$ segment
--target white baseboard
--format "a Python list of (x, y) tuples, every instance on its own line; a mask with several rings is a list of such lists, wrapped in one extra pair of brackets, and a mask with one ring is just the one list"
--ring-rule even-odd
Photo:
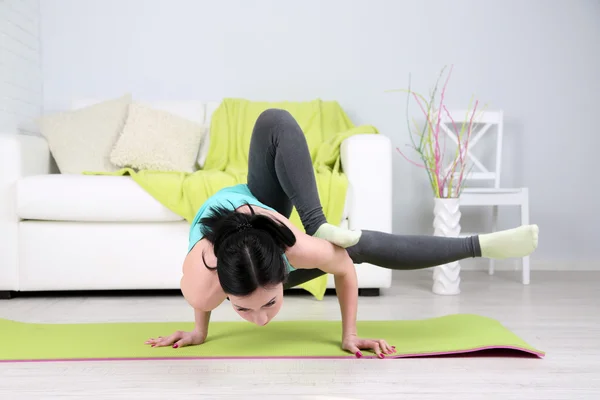
[[(532, 271), (600, 271), (600, 260), (594, 261), (567, 261), (545, 260), (547, 261), (531, 259), (530, 267)], [(460, 262), (461, 270), (487, 270), (489, 263), (488, 259), (481, 259), (473, 260), (464, 260)], [(513, 271), (521, 269), (521, 261), (520, 260), (497, 260), (495, 264), (495, 269), (499, 271)]]

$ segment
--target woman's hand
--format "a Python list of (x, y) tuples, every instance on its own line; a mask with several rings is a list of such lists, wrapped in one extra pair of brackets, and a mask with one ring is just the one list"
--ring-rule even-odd
[(373, 350), (379, 358), (384, 358), (386, 354), (392, 354), (397, 352), (394, 346), (390, 346), (384, 339), (362, 339), (354, 335), (349, 335), (343, 338), (342, 347), (343, 349), (351, 352), (358, 358), (363, 357), (360, 349), (367, 350), (365, 349)]
[(207, 336), (196, 331), (188, 332), (178, 331), (167, 337), (162, 337), (160, 335), (157, 339), (151, 338), (144, 343), (149, 344), (153, 347), (158, 347), (171, 346), (174, 348), (176, 348), (193, 345), (198, 345), (203, 344)]

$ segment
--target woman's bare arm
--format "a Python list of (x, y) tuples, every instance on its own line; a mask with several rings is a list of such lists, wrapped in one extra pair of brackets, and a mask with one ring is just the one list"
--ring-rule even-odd
[(182, 269), (183, 275), (180, 282), (180, 287), (186, 301), (193, 307), (195, 324), (192, 332), (177, 331), (166, 337), (151, 338), (145, 342), (153, 347), (171, 346), (175, 348), (192, 345), (203, 344), (208, 334), (211, 311), (224, 301), (226, 296), (219, 284), (216, 272), (208, 270), (204, 265), (202, 259), (202, 253), (206, 251), (209, 260), (215, 256), (206, 240), (198, 242), (186, 257)]
[(211, 311), (207, 311), (196, 309), (194, 309), (195, 323), (194, 332), (200, 335), (205, 338), (208, 336), (208, 330), (211, 313)]
[(354, 264), (346, 250), (335, 245), (327, 241), (309, 236), (304, 233), (300, 233), (297, 237), (297, 241), (288, 258), (294, 267), (297, 265), (303, 268), (317, 268), (334, 276), (336, 290), (342, 316), (342, 324), (343, 338), (357, 335), (356, 320), (358, 297), (358, 285), (357, 276)]
[(209, 323), (212, 310), (224, 301), (226, 297), (219, 285), (216, 273), (205, 268), (202, 262), (202, 251), (207, 251), (207, 243), (199, 243), (187, 254), (183, 267), (183, 275), (180, 282), (180, 287), (185, 299), (194, 308), (194, 317), (195, 323), (194, 328), (191, 332), (177, 331), (168, 336), (149, 339), (145, 342), (153, 347), (158, 347), (171, 346), (175, 348), (192, 345), (203, 344), (208, 335)]

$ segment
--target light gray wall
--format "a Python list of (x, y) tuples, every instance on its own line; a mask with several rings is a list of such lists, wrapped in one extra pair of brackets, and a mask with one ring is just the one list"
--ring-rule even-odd
[(31, 120), (42, 113), (42, 85), (40, 39), (40, 0), (2, 0), (0, 4), (0, 133), (14, 132), (16, 128), (22, 128), (31, 129)]
[[(403, 95), (384, 93), (388, 89), (407, 86), (409, 72), (413, 74), (413, 85), (426, 92), (443, 64), (456, 64), (446, 97), (450, 107), (464, 107), (473, 93), (492, 108), (504, 109), (506, 125), (504, 185), (527, 185), (531, 192), (531, 219), (541, 227), (540, 246), (532, 260), (534, 268), (600, 268), (596, 244), (600, 224), (597, 168), (585, 164), (597, 161), (600, 139), (595, 123), (600, 89), (600, 2), (592, 0), (426, 1), (338, 0), (270, 1), (256, 0), (170, 1), (150, 0), (42, 0), (44, 106), (46, 110), (65, 108), (73, 97), (108, 98), (131, 90), (137, 98), (212, 99), (234, 96), (260, 100), (303, 100), (318, 97), (338, 100), (357, 124), (374, 124), (398, 146), (408, 143)], [(423, 172), (397, 157), (395, 163), (395, 232), (400, 233), (432, 233), (432, 198)], [(486, 213), (465, 210), (464, 229), (487, 228)], [(501, 228), (513, 227), (520, 222), (515, 210), (501, 210)]]

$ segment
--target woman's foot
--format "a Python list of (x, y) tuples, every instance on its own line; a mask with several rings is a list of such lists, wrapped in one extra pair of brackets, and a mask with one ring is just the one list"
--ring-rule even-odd
[(518, 258), (526, 256), (532, 253), (538, 247), (538, 241), (539, 229), (537, 225), (524, 225), (517, 228), (486, 234), (479, 235), (479, 240), (481, 249), (482, 257), (495, 259)]
[(347, 248), (352, 246), (358, 243), (361, 235), (361, 231), (355, 231), (346, 229), (332, 225), (327, 222), (319, 227), (313, 236), (326, 240), (340, 247)]

